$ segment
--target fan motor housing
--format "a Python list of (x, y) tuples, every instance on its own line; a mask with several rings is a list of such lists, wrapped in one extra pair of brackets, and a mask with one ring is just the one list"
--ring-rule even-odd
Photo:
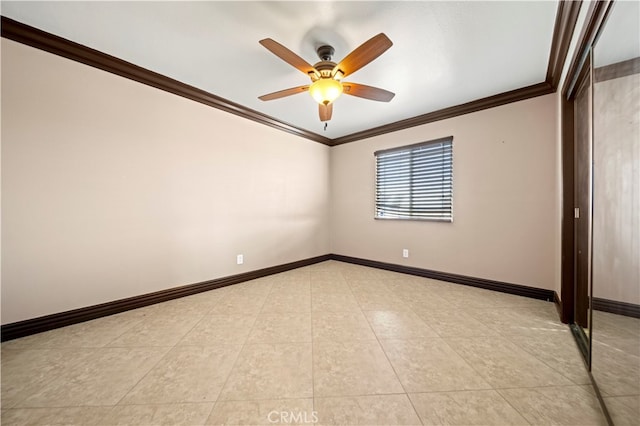
[(331, 61), (322, 61), (315, 64), (314, 67), (320, 74), (322, 78), (331, 77), (331, 73), (334, 68), (337, 64)]

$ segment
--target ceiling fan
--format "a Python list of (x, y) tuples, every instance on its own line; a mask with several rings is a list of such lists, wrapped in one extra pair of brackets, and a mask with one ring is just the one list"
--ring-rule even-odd
[(334, 53), (334, 48), (327, 45), (319, 46), (316, 51), (321, 60), (313, 66), (296, 54), (281, 44), (269, 38), (260, 40), (259, 43), (280, 58), (310, 77), (312, 84), (295, 87), (267, 94), (258, 98), (263, 101), (268, 101), (308, 91), (318, 103), (320, 120), (324, 122), (331, 120), (333, 108), (333, 103), (341, 93), (377, 101), (388, 102), (396, 95), (392, 92), (375, 87), (360, 84), (340, 81), (345, 77), (353, 73), (374, 60), (391, 47), (393, 43), (384, 33), (379, 33), (355, 49), (337, 64), (331, 60)]

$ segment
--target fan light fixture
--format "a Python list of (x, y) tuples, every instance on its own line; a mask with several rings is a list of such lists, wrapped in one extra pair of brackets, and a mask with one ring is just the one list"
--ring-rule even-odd
[(316, 102), (322, 105), (328, 105), (337, 99), (343, 91), (342, 83), (332, 78), (320, 78), (311, 84), (309, 88), (309, 92)]

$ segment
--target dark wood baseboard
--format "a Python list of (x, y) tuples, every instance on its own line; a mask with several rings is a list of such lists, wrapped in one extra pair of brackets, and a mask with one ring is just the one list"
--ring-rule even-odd
[(597, 83), (605, 81), (624, 77), (640, 73), (640, 57), (635, 58), (597, 68), (594, 69), (595, 82)]
[(455, 274), (425, 269), (358, 258), (334, 254), (329, 257), (334, 260), (366, 266), (402, 273), (434, 279), (495, 291), (543, 300), (550, 301), (554, 301), (554, 291), (550, 290), (536, 288), (515, 284), (479, 278), (471, 277)]
[(329, 254), (258, 270), (164, 290), (77, 309), (12, 323), (1, 326), (1, 341), (6, 341), (54, 329), (79, 323), (106, 316), (154, 304), (219, 288), (306, 266), (325, 261), (331, 259)]
[(328, 260), (333, 260), (418, 276), (460, 284), (532, 298), (557, 302), (557, 295), (553, 291), (514, 284), (400, 265), (334, 254), (328, 254), (298, 261), (244, 273), (141, 295), (40, 317), (8, 324), (1, 326), (1, 341), (6, 341), (79, 323), (118, 313), (207, 291), (310, 265)]
[(640, 318), (640, 305), (593, 297), (592, 300), (592, 306), (594, 310), (602, 311), (636, 318)]

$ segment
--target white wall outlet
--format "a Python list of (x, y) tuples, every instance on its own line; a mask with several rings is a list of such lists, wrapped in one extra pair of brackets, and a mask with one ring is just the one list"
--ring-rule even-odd
[(403, 258), (408, 258), (409, 256), (409, 250), (407, 249), (403, 249), (402, 254)]
[(237, 264), (239, 265), (243, 264), (244, 260), (243, 258), (243, 254), (238, 254), (237, 257)]

